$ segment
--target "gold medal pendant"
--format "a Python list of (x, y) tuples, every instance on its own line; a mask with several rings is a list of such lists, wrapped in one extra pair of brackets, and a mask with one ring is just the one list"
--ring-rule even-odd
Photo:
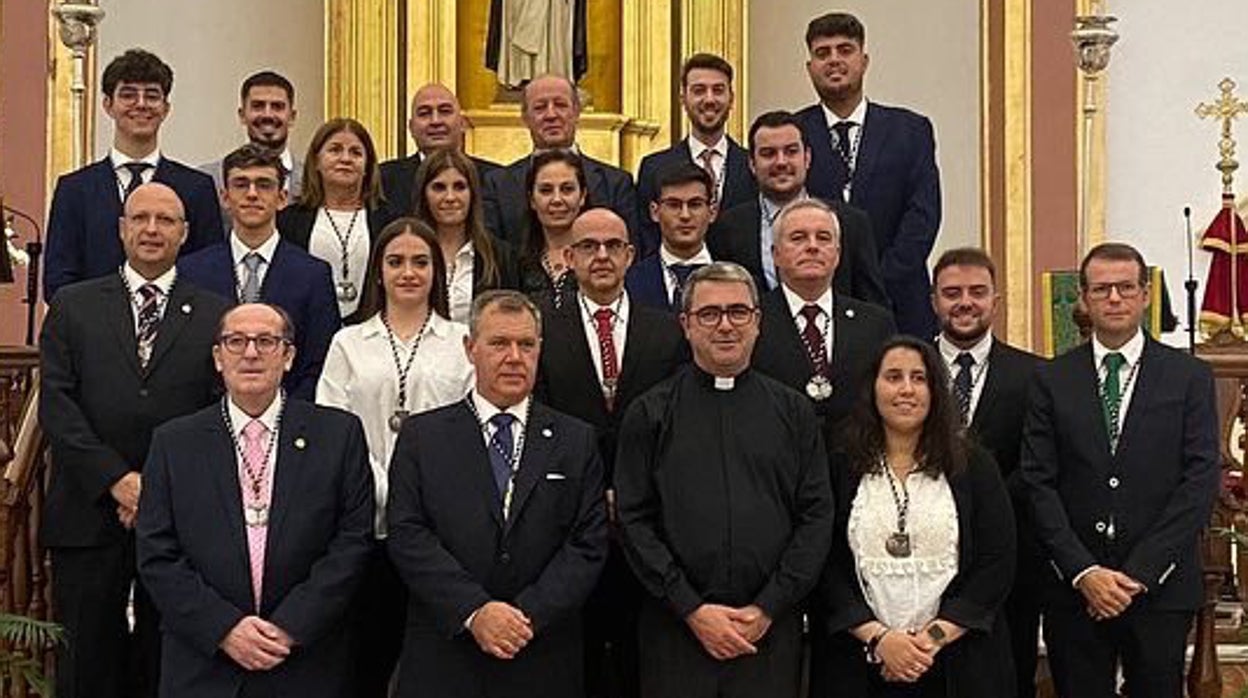
[(885, 546), (886, 552), (891, 556), (897, 558), (906, 558), (911, 556), (911, 541), (909, 533), (899, 532), (894, 532), (887, 537)]

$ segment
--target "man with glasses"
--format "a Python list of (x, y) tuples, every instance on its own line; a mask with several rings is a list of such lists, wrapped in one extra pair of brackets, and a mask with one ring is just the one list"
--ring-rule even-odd
[(697, 269), (711, 262), (712, 258), (705, 244), (708, 228), (717, 213), (712, 177), (702, 168), (687, 163), (673, 167), (659, 176), (657, 198), (649, 203), (649, 217), (659, 227), (661, 242), (658, 251), (635, 264), (627, 272), (626, 283), (630, 294), (639, 304), (676, 313), (680, 310), (681, 292), (690, 275)]
[(620, 430), (615, 482), (620, 523), (629, 560), (648, 594), (639, 621), (643, 695), (689, 698), (795, 696), (799, 686), (801, 615), (798, 605), (817, 580), (831, 541), (833, 510), (826, 456), (817, 418), (807, 398), (751, 368), (751, 354), (759, 332), (758, 294), (749, 272), (732, 263), (715, 262), (695, 272), (683, 293), (681, 323), (692, 349), (693, 363), (637, 399), (629, 408)]
[(140, 185), (127, 200), (120, 221), (120, 238), (126, 261), (109, 275), (68, 285), (53, 300), (40, 339), (41, 369), (40, 423), (50, 443), (53, 465), (40, 533), (40, 545), (51, 552), (53, 614), (72, 640), (57, 646), (56, 693), (64, 698), (155, 696), (160, 653), (158, 619), (143, 583), (134, 583), (134, 631), (128, 629), (127, 610), (135, 568), (133, 527), (144, 480), (143, 470), (153, 429), (168, 419), (198, 410), (212, 400), (216, 381), (210, 358), (216, 324), (228, 305), (225, 300), (190, 283), (175, 269), (175, 260), (187, 236), (184, 209), (176, 193), (166, 184), (156, 182)]
[(333, 697), (351, 695), (350, 640), (346, 615), (372, 549), (374, 490), (362, 425), (354, 415), (285, 396), (281, 378), (294, 362), (290, 318), (275, 305), (244, 304), (230, 310), (221, 320), (212, 354), (227, 394), (206, 408), (161, 426), (153, 437), (137, 526), (139, 570), (162, 617), (161, 695), (180, 698), (306, 696)]
[(1183, 694), (1184, 650), (1192, 616), (1205, 600), (1200, 535), (1208, 523), (1220, 480), (1217, 405), (1212, 373), (1207, 363), (1148, 338), (1140, 324), (1149, 303), (1148, 269), (1138, 250), (1121, 243), (1104, 243), (1090, 250), (1080, 266), (1080, 287), (1093, 329), (1090, 341), (1039, 367), (1033, 377), (1024, 428), (1020, 468), (1042, 550), (1054, 572), (1043, 579), (1045, 645), (1058, 694), (1066, 696), (1115, 696), (1120, 665), (1132, 698), (1170, 697)]
[(221, 295), (241, 303), (266, 302), (282, 307), (294, 320), (295, 352), (293, 368), (285, 375), (284, 386), (295, 397), (311, 401), (332, 337), (341, 324), (330, 268), (326, 263), (296, 246), (281, 240), (275, 225), (277, 211), (285, 205), (288, 196), (283, 186), (285, 173), (277, 153), (257, 145), (247, 144), (227, 155), (223, 162), (225, 184), (221, 197), (234, 225), (228, 239), (187, 257), (179, 267), (187, 278)]
[(208, 175), (166, 157), (159, 151), (159, 130), (170, 110), (169, 96), (173, 85), (173, 70), (152, 53), (132, 48), (109, 63), (101, 79), (103, 112), (114, 122), (113, 146), (108, 157), (59, 178), (48, 215), (44, 296), (49, 303), (61, 286), (81, 280), (114, 274), (125, 259), (124, 249), (118, 244), (116, 222), (122, 215), (124, 201), (138, 186), (151, 181), (163, 182), (173, 189), (184, 204), (187, 239), (181, 249), (185, 254), (219, 241), (223, 225), (212, 181)]
[(621, 416), (634, 399), (676, 370), (686, 359), (687, 347), (672, 315), (635, 303), (624, 287), (625, 272), (634, 256), (625, 222), (608, 208), (593, 208), (581, 214), (571, 225), (572, 244), (565, 249), (565, 262), (576, 275), (578, 286), (577, 302), (546, 318), (537, 392), (543, 402), (564, 413), (575, 415), (595, 426), (607, 481), (606, 499), (613, 536), (606, 567), (585, 611), (587, 695), (593, 698), (635, 698), (639, 695), (636, 624), (641, 592), (619, 546), (618, 530), (614, 525), (614, 491), (609, 484), (613, 476), (617, 433)]

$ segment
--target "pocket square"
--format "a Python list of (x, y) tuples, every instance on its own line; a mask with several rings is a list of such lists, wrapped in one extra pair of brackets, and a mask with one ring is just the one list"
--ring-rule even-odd
[(556, 472), (550, 472), (545, 475), (545, 479), (551, 481), (564, 480), (566, 479), (566, 475), (562, 473)]

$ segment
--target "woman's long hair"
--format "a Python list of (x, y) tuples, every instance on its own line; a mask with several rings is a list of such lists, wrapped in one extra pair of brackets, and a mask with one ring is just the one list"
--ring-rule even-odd
[(421, 220), (411, 217), (405, 217), (393, 221), (384, 227), (377, 237), (370, 254), (369, 266), (366, 273), (364, 290), (357, 316), (366, 319), (386, 309), (387, 301), (382, 279), (382, 269), (387, 246), (395, 239), (404, 234), (413, 235), (425, 241), (429, 247), (433, 271), (430, 285), (428, 303), (429, 308), (445, 319), (450, 319), (446, 266), (436, 234), (432, 229)]
[(533, 157), (525, 182), (526, 202), (526, 222), (523, 238), (521, 257), (522, 263), (539, 265), (545, 248), (545, 235), (539, 219), (531, 204), (538, 173), (545, 167), (553, 163), (563, 163), (573, 168), (578, 183), (585, 196), (584, 202), (580, 207), (581, 212), (594, 206), (590, 196), (582, 158), (573, 151), (564, 149), (556, 149), (538, 153)]
[(302, 188), (298, 203), (305, 207), (315, 209), (323, 205), (325, 200), (324, 184), (318, 166), (320, 151), (331, 137), (342, 132), (350, 132), (361, 141), (365, 152), (365, 161), (360, 193), (361, 205), (366, 209), (375, 210), (383, 200), (380, 183), (380, 176), (377, 153), (372, 139), (368, 131), (360, 122), (350, 118), (335, 118), (324, 123), (318, 128), (310, 142), (303, 165)]
[(474, 279), (474, 287), (494, 287), (499, 285), (501, 273), (491, 233), (485, 230), (479, 174), (470, 158), (454, 148), (436, 149), (423, 159), (415, 175), (413, 191), (417, 192), (410, 214), (423, 221), (436, 231), (437, 223), (429, 204), (426, 189), (433, 180), (446, 170), (456, 170), (468, 181), (470, 198), (465, 225), (466, 236), (472, 245), (474, 254), (480, 256), (482, 263), (482, 279)]

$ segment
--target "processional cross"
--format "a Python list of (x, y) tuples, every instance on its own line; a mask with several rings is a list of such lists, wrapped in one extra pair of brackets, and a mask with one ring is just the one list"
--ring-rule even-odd
[[(1223, 209), (1202, 238), (1201, 247), (1215, 253), (1206, 282), (1205, 311), (1211, 310), (1212, 306), (1225, 307), (1227, 320), (1216, 333), (1228, 336), (1243, 335), (1240, 306), (1240, 236), (1244, 229), (1235, 209), (1233, 178), (1239, 164), (1235, 159), (1236, 143), (1232, 134), (1232, 123), (1241, 115), (1248, 114), (1248, 101), (1238, 99), (1234, 93), (1236, 82), (1228, 77), (1219, 82), (1220, 96), (1216, 101), (1198, 104), (1194, 112), (1199, 118), (1221, 120), (1221, 129), (1218, 144), (1220, 160), (1214, 167), (1221, 172)], [(1229, 304), (1226, 296), (1221, 296), (1229, 280)], [(1214, 316), (1222, 316), (1222, 312), (1214, 312)], [(1219, 256), (1229, 254), (1229, 259)]]

